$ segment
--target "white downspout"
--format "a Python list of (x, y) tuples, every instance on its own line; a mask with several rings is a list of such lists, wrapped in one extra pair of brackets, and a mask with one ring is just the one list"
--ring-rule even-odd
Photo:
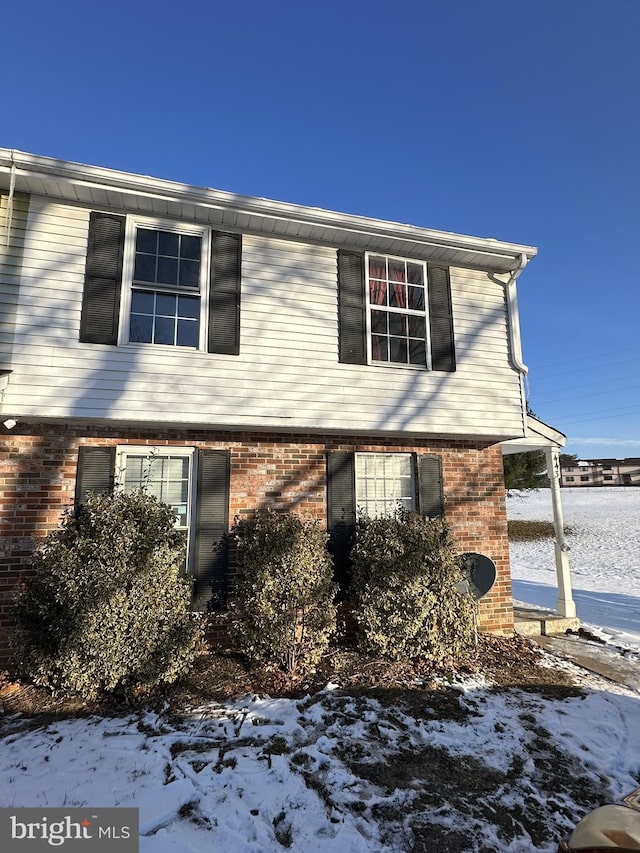
[(523, 363), (520, 331), (519, 312), (518, 310), (516, 288), (516, 281), (528, 262), (527, 256), (522, 253), (505, 286), (506, 292), (507, 306), (509, 325), (510, 343), (513, 363), (517, 370), (525, 377), (528, 372), (528, 367)]
[(15, 189), (16, 167), (13, 150), (11, 150), (10, 183), (7, 202), (6, 225), (6, 234), (5, 243), (6, 247), (9, 247), (13, 215), (13, 205)]

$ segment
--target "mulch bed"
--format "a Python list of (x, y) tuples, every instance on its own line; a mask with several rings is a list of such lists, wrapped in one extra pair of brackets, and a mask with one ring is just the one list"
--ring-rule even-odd
[(211, 702), (223, 702), (249, 694), (296, 698), (315, 693), (331, 682), (345, 693), (366, 694), (391, 701), (419, 701), (421, 694), (428, 690), (431, 703), (439, 691), (444, 696), (448, 684), (461, 676), (478, 675), (497, 688), (515, 687), (560, 696), (576, 690), (570, 676), (562, 670), (541, 665), (540, 649), (531, 641), (518, 636), (507, 638), (480, 636), (477, 648), (464, 665), (435, 667), (427, 661), (395, 662), (368, 656), (349, 646), (340, 646), (330, 650), (312, 675), (302, 680), (291, 680), (275, 667), (252, 666), (243, 658), (226, 649), (201, 655), (190, 673), (175, 684), (149, 694), (141, 694), (126, 703), (110, 697), (100, 701), (87, 702), (76, 696), (54, 696), (47, 690), (12, 677), (6, 672), (0, 672), (0, 716), (19, 714), (30, 717), (57, 717), (122, 714), (136, 707), (165, 707), (176, 713)]

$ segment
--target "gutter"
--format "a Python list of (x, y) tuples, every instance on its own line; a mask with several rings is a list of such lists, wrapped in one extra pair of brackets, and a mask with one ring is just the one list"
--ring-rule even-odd
[(430, 245), (436, 248), (474, 252), (486, 256), (489, 267), (493, 258), (506, 259), (522, 252), (529, 259), (537, 254), (536, 248), (497, 240), (434, 230), (411, 225), (260, 198), (252, 197), (94, 166), (84, 165), (26, 153), (13, 149), (0, 148), (0, 170), (17, 166), (20, 177), (54, 181), (101, 190), (109, 189), (127, 194), (142, 195), (164, 201), (190, 203), (210, 209), (250, 216), (255, 215), (270, 220), (347, 232), (368, 237), (372, 236), (406, 240), (417, 245)]

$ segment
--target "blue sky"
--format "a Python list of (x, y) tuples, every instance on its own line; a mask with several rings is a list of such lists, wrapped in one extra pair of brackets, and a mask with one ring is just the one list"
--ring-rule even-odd
[(0, 146), (253, 195), (538, 246), (539, 254), (518, 280), (525, 363), (530, 367), (530, 405), (538, 416), (569, 435), (568, 451), (583, 456), (640, 456), (640, 293), (634, 253), (640, 244), (640, 50), (640, 2), (633, 0), (448, 1), (377, 0), (237, 2), (114, 0), (108, 4), (39, 0), (3, 8), (3, 95)]

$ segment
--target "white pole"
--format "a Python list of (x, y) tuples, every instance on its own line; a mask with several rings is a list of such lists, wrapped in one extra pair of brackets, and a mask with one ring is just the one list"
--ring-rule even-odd
[(553, 510), (555, 533), (555, 551), (558, 591), (557, 610), (562, 617), (576, 617), (576, 607), (573, 599), (568, 554), (569, 549), (566, 543), (564, 532), (564, 525), (560, 487), (559, 449), (556, 445), (545, 450), (547, 465), (547, 475), (550, 482)]

